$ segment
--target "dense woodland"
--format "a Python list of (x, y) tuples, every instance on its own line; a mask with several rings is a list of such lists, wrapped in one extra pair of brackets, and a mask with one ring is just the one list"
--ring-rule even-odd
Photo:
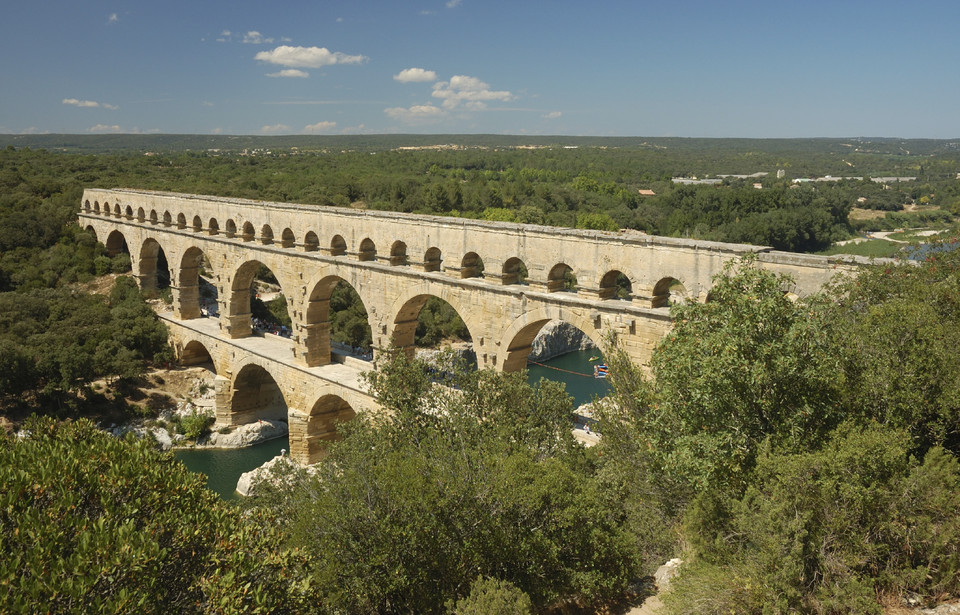
[[(601, 445), (586, 450), (571, 439), (571, 401), (555, 382), (529, 387), (523, 375), (466, 370), (452, 359), (439, 388), (437, 371), (385, 351), (369, 384), (387, 413), (340, 426), (344, 437), (311, 477), (293, 466), (278, 473), (284, 487), (266, 490), (240, 508), (217, 499), (172, 459), (143, 441), (116, 440), (85, 419), (107, 400), (89, 384), (102, 377), (122, 388), (152, 363), (169, 361), (164, 332), (130, 277), (119, 276), (107, 296), (85, 292), (104, 274), (129, 271), (129, 258), (113, 257), (73, 223), (83, 187), (133, 187), (462, 215), (601, 228), (629, 227), (692, 236), (817, 249), (856, 230), (846, 215), (858, 198), (884, 211), (920, 202), (947, 214), (957, 206), (960, 153), (952, 142), (874, 141), (572, 140), (519, 150), (532, 139), (471, 137), (473, 149), (396, 151), (398, 145), (432, 145), (428, 137), (262, 140), (227, 137), (85, 138), (51, 136), (0, 150), (0, 403), (21, 434), (0, 436), (0, 552), (0, 612), (28, 612), (40, 605), (49, 612), (523, 613), (600, 608), (630, 595), (639, 579), (673, 556), (684, 558), (683, 572), (663, 599), (667, 613), (881, 613), (882, 607), (953, 600), (960, 591), (960, 258), (955, 237), (928, 251), (923, 261), (878, 264), (803, 301), (792, 302), (781, 292), (785, 281), (744, 259), (719, 275), (709, 303), (675, 305), (675, 329), (657, 348), (649, 375), (631, 365), (608, 339), (613, 394), (600, 412)], [(733, 179), (716, 186), (673, 186), (670, 176), (768, 171), (762, 191)], [(853, 174), (919, 177), (888, 190), (863, 180), (788, 187), (789, 177)]]

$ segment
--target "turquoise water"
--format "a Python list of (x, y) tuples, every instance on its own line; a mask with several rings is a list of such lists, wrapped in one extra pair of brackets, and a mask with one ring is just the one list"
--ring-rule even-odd
[[(256, 446), (239, 449), (184, 449), (174, 451), (174, 455), (190, 470), (206, 475), (208, 488), (228, 500), (240, 497), (235, 491), (240, 475), (253, 469), (280, 454), (281, 449), (289, 450), (288, 438), (279, 438)], [(542, 378), (564, 382), (568, 393), (574, 398), (574, 408), (590, 401), (596, 396), (605, 396), (610, 389), (607, 380), (593, 379), (593, 366), (601, 361), (590, 361), (590, 357), (601, 356), (597, 350), (572, 352), (543, 363), (546, 367), (530, 364), (528, 368), (529, 381), (533, 385)]]
[(251, 470), (280, 454), (281, 449), (289, 450), (288, 437), (268, 441), (255, 446), (238, 449), (189, 449), (175, 450), (174, 454), (189, 470), (207, 475), (207, 487), (225, 499), (232, 499), (240, 497), (235, 491), (237, 482), (242, 474)]
[[(564, 382), (568, 393), (574, 398), (574, 408), (591, 401), (595, 397), (603, 397), (609, 393), (610, 386), (607, 380), (593, 378), (593, 371), (594, 365), (602, 363), (602, 354), (596, 350), (587, 350), (568, 353), (543, 363), (546, 367), (533, 364), (527, 365), (529, 381), (533, 385), (542, 378)], [(589, 361), (593, 357), (601, 357), (598, 361)]]

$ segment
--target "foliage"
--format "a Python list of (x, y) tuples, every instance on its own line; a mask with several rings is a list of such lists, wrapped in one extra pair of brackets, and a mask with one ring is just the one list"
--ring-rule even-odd
[(213, 424), (215, 423), (215, 417), (194, 411), (187, 415), (182, 417), (179, 421), (180, 432), (188, 439), (195, 440), (209, 433)]
[(693, 599), (705, 597), (718, 586), (719, 574), (733, 590), (718, 591), (717, 596), (737, 597), (736, 612), (793, 613), (881, 613), (876, 595), (908, 593), (931, 601), (956, 592), (960, 583), (960, 463), (941, 448), (931, 449), (922, 464), (907, 456), (905, 433), (874, 424), (861, 427), (846, 424), (822, 450), (806, 453), (775, 453), (768, 450), (760, 456), (754, 480), (741, 500), (733, 502), (727, 518), (714, 506), (692, 506), (686, 519), (691, 532), (700, 533), (711, 527), (714, 540), (700, 542), (700, 562), (684, 573), (667, 599), (672, 612), (686, 612)]
[(5, 555), (0, 566), (0, 582), (9, 589), (0, 595), (0, 611), (28, 613), (40, 605), (48, 612), (69, 613), (270, 612), (300, 607), (305, 613), (311, 589), (308, 580), (298, 575), (303, 558), (295, 552), (272, 551), (270, 532), (250, 533), (240, 515), (203, 486), (203, 477), (190, 473), (168, 454), (158, 453), (147, 441), (121, 441), (99, 431), (90, 422), (60, 423), (44, 419), (29, 422), (20, 438), (0, 434), (0, 547)]
[(675, 319), (674, 329), (661, 341), (651, 363), (656, 380), (655, 396), (637, 418), (658, 467), (693, 492), (718, 484), (741, 489), (761, 444), (769, 437), (775, 445), (795, 449), (815, 445), (835, 425), (841, 413), (838, 404), (843, 381), (816, 306), (790, 300), (785, 294), (790, 280), (761, 269), (752, 257), (730, 264), (717, 276), (708, 302), (675, 305), (671, 312)]
[(829, 295), (830, 335), (837, 343), (837, 352), (846, 378), (842, 396), (847, 407), (883, 423), (908, 430), (914, 444), (921, 452), (932, 446), (943, 445), (956, 454), (960, 452), (960, 357), (956, 350), (960, 345), (960, 252), (955, 241), (930, 248), (924, 261), (880, 264), (861, 271), (857, 278), (840, 281)]
[(301, 489), (275, 494), (268, 501), (277, 518), (286, 520), (292, 544), (317, 555), (315, 584), (325, 589), (325, 603), (343, 612), (440, 612), (447, 601), (464, 598), (478, 577), (492, 577), (515, 585), (539, 608), (562, 603), (593, 604), (619, 594), (633, 576), (637, 566), (618, 503), (592, 477), (589, 460), (571, 438), (571, 404), (560, 386), (545, 381), (531, 389), (522, 375), (454, 370), (444, 375), (456, 390), (432, 384), (428, 368), (397, 353), (372, 376), (371, 384), (388, 418), (359, 418), (340, 428), (347, 436), (332, 447), (316, 478)]
[(452, 306), (438, 297), (432, 297), (425, 303), (418, 316), (418, 324), (415, 336), (415, 342), (417, 346), (434, 347), (442, 341), (452, 339), (462, 341), (470, 341), (470, 334), (465, 324), (460, 316)]
[(491, 578), (478, 578), (471, 586), (469, 595), (459, 600), (449, 610), (452, 615), (528, 615), (532, 612), (532, 604), (528, 596), (511, 583)]

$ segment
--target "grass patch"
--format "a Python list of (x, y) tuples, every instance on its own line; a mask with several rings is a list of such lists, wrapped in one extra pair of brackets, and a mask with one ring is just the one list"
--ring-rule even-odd
[(872, 239), (864, 242), (854, 243), (842, 245), (836, 245), (818, 253), (818, 254), (830, 256), (835, 255), (852, 255), (877, 258), (888, 258), (896, 256), (903, 246), (893, 242), (882, 239)]

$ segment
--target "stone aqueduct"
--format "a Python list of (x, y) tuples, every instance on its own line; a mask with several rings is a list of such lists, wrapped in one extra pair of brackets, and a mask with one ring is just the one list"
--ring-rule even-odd
[[(646, 364), (656, 343), (672, 326), (667, 305), (672, 289), (680, 282), (688, 300), (706, 300), (713, 276), (730, 260), (754, 251), (763, 267), (793, 276), (796, 295), (812, 293), (839, 270), (851, 271), (856, 264), (824, 257), (779, 252), (763, 247), (658, 237), (636, 232), (600, 232), (396, 213), (133, 190), (86, 189), (78, 222), (94, 231), (112, 255), (126, 248), (143, 291), (149, 293), (157, 288), (157, 264), (162, 250), (169, 268), (174, 314), (166, 319), (174, 346), (183, 362), (212, 361), (216, 371), (217, 424), (235, 425), (284, 412), (289, 423), (291, 455), (306, 463), (321, 456), (323, 441), (335, 435), (335, 423), (376, 406), (358, 382), (358, 373), (370, 365), (331, 352), (329, 297), (341, 279), (355, 288), (366, 308), (375, 349), (394, 345), (412, 350), (419, 312), (429, 297), (438, 296), (456, 309), (471, 333), (479, 367), (514, 371), (524, 367), (536, 334), (550, 320), (567, 321), (598, 342), (612, 331), (634, 361)], [(290, 340), (256, 337), (251, 325), (251, 285), (261, 263), (273, 272), (287, 301), (293, 330)], [(206, 274), (217, 291), (219, 318), (205, 317), (201, 310), (199, 275), (203, 261), (208, 263)], [(630, 282), (629, 296), (622, 297), (616, 280), (625, 276)], [(570, 289), (568, 271), (576, 277), (576, 288)]]

